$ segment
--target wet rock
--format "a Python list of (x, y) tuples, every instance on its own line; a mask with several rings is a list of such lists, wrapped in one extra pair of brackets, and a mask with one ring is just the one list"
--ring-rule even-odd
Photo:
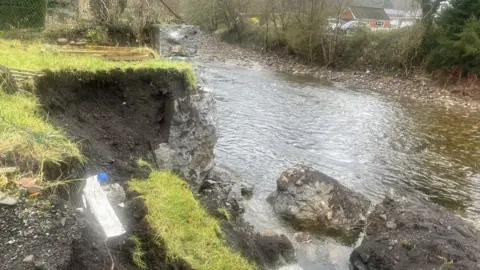
[[(480, 259), (480, 233), (470, 224), (445, 210), (444, 208), (429, 201), (414, 191), (400, 193), (390, 192), (385, 200), (375, 207), (374, 211), (368, 216), (366, 231), (366, 235), (361, 245), (352, 252), (349, 260), (355, 269), (472, 269), (478, 269), (478, 263)], [(391, 220), (386, 223), (382, 214), (387, 215)]]
[(256, 239), (260, 249), (266, 254), (270, 261), (275, 262), (280, 265), (295, 261), (296, 257), (293, 245), (291, 241), (284, 234), (280, 235), (275, 233), (271, 233), (265, 234), (257, 234)]
[(173, 170), (177, 172), (192, 184), (195, 189), (199, 188), (215, 164), (213, 151), (217, 138), (214, 115), (214, 100), (211, 93), (198, 90), (198, 92), (184, 97), (179, 97), (175, 99), (173, 106), (173, 114), (170, 129), (168, 143), (161, 143), (155, 153), (157, 161), (160, 168)]
[(223, 232), (229, 245), (236, 248), (246, 257), (250, 259), (266, 269), (275, 269), (281, 265), (295, 260), (293, 245), (287, 237), (283, 235), (279, 235), (273, 231), (268, 230), (258, 234), (251, 225), (244, 221), (242, 216), (244, 199), (241, 193), (241, 179), (235, 172), (227, 168), (220, 166), (216, 166), (207, 176), (201, 189), (201, 199), (203, 204), (211, 214), (215, 214), (221, 208), (226, 209), (232, 216), (228, 219), (223, 219), (220, 224)]
[[(235, 172), (225, 167), (217, 166), (208, 174), (199, 191), (205, 194), (208, 190), (208, 200), (204, 203), (218, 205), (219, 204), (221, 208), (226, 208), (233, 212), (234, 215), (237, 216), (245, 211), (245, 201), (242, 192), (242, 186), (240, 178)], [(218, 206), (210, 207), (213, 209), (218, 208)]]
[(241, 195), (247, 199), (252, 197), (253, 196), (253, 192), (254, 188), (248, 184), (247, 184), (243, 182), (240, 185), (241, 191)]
[(0, 192), (0, 206), (12, 206), (17, 204), (17, 199), (16, 199), (12, 197), (7, 195), (7, 194)]
[(334, 179), (309, 167), (301, 165), (298, 165), (283, 172), (277, 183), (277, 190), (270, 195), (268, 200), (272, 205), (275, 212), (282, 217), (300, 228), (318, 230), (333, 231), (347, 234), (360, 231), (363, 226), (366, 213), (369, 207), (370, 203), (367, 199), (360, 194), (350, 190)]
[(199, 190), (199, 192), (204, 192), (208, 190), (210, 190), (215, 187), (215, 186), (217, 183), (216, 181), (209, 179), (208, 179), (204, 181), (203, 182)]
[(171, 57), (172, 56), (183, 56), (190, 57), (196, 54), (200, 46), (200, 42), (201, 32), (199, 26), (189, 25), (151, 25), (150, 30), (152, 38), (153, 47), (158, 49), (161, 56)]
[(244, 200), (241, 191), (240, 185), (239, 184), (236, 184), (232, 185), (229, 192), (228, 193), (227, 198), (227, 202), (231, 207), (233, 210), (240, 214), (245, 212)]

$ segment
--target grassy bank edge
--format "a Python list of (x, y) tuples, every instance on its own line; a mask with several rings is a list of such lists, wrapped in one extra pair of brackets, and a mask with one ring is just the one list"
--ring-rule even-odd
[(146, 220), (154, 231), (155, 237), (154, 241), (159, 245), (165, 244), (168, 258), (172, 260), (181, 259), (187, 262), (193, 269), (204, 270), (229, 269), (247, 270), (256, 269), (256, 266), (250, 263), (238, 253), (231, 250), (225, 243), (218, 221), (209, 215), (192, 193), (187, 183), (174, 173), (167, 171), (152, 171), (147, 179), (134, 179), (129, 182), (130, 190), (140, 193), (148, 210)]
[(174, 72), (180, 72), (183, 76), (188, 86), (193, 89), (197, 88), (198, 81), (191, 63), (180, 61), (172, 61), (163, 58), (159, 58), (141, 61), (112, 61), (106, 60), (100, 57), (88, 56), (78, 56), (66, 55), (60, 51), (61, 47), (52, 45), (47, 45), (37, 41), (28, 41), (8, 40), (0, 39), (0, 64), (12, 69), (17, 69), (33, 71), (40, 71), (49, 70), (53, 72), (63, 70), (100, 71), (105, 71), (117, 69), (125, 70), (128, 69), (157, 69), (168, 70)]

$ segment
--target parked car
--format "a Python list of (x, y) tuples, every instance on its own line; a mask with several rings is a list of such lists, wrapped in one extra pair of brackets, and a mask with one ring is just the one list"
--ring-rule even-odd
[(328, 22), (327, 26), (328, 30), (332, 30), (333, 31), (340, 28), (344, 23), (345, 22), (341, 20), (336, 18), (328, 18), (327, 21)]
[(370, 27), (368, 23), (367, 22), (357, 21), (349, 21), (341, 26), (340, 29), (342, 31), (348, 34), (350, 34), (363, 28), (370, 29)]

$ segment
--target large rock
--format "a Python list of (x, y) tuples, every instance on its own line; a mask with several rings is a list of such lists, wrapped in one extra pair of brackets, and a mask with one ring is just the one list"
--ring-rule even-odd
[(153, 47), (157, 49), (161, 56), (167, 57), (176, 56), (181, 56), (190, 57), (196, 54), (200, 46), (200, 42), (201, 32), (199, 26), (189, 25), (161, 25), (155, 24), (150, 27), (150, 32), (152, 39)]
[(205, 178), (215, 165), (214, 160), (214, 146), (217, 140), (217, 135), (215, 127), (214, 110), (214, 100), (211, 93), (199, 90), (184, 97), (178, 97), (174, 99), (171, 115), (172, 119), (170, 125), (170, 129), (168, 137), (168, 143), (161, 143), (155, 153), (157, 162), (160, 168), (171, 169), (178, 172), (196, 188), (200, 186)]
[(362, 195), (347, 188), (334, 179), (329, 177), (324, 174), (306, 166), (298, 165), (282, 173), (277, 183), (277, 190), (270, 195), (268, 200), (272, 205), (275, 212), (285, 219), (297, 226), (304, 229), (311, 229), (350, 235), (351, 232), (357, 232), (361, 230), (364, 224), (366, 213), (371, 203)]
[[(292, 243), (285, 235), (279, 234), (272, 231), (261, 233), (256, 232), (253, 226), (245, 221), (242, 214), (244, 210), (244, 199), (242, 193), (242, 186), (246, 186), (235, 172), (226, 167), (216, 166), (208, 175), (200, 188), (201, 200), (203, 204), (209, 212), (221, 219), (220, 225), (227, 242), (234, 250), (239, 252), (244, 256), (253, 261), (258, 265), (260, 269), (278, 269), (279, 266), (296, 261), (295, 251)], [(229, 215), (224, 215), (226, 210)]]
[(242, 214), (245, 210), (245, 199), (248, 199), (250, 194), (253, 193), (253, 188), (241, 180), (240, 176), (230, 169), (229, 168), (217, 165), (208, 175), (199, 190), (203, 194), (208, 195), (207, 205), (213, 202), (215, 205), (220, 204), (225, 204), (226, 208), (236, 214)]
[(443, 208), (425, 199), (422, 195), (415, 193), (409, 195), (391, 192), (381, 204), (376, 206), (374, 210), (368, 217), (365, 237), (362, 243), (351, 255), (350, 260), (355, 269), (443, 269), (480, 269), (480, 234), (471, 225), (450, 213)]

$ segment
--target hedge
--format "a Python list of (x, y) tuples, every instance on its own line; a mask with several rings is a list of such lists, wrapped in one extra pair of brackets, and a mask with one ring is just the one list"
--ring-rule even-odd
[(45, 23), (47, 8), (47, 0), (0, 0), (0, 29), (25, 28), (40, 28), (44, 27)]

